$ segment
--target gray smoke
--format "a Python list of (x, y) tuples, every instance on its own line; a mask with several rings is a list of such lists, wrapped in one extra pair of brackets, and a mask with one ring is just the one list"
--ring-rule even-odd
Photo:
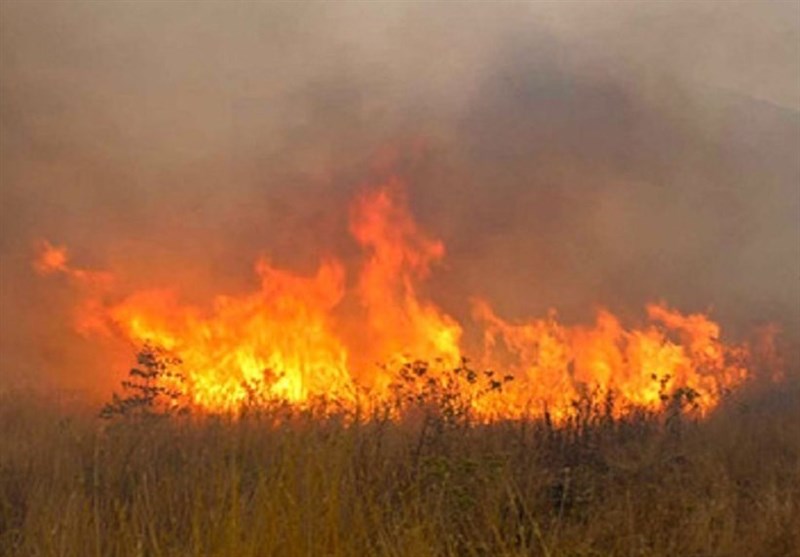
[(346, 231), (347, 201), (360, 187), (385, 175), (376, 161), (394, 158), (393, 168), (408, 180), (415, 213), (428, 231), (444, 240), (449, 254), (428, 285), (431, 294), (451, 313), (466, 318), (469, 295), (492, 299), (501, 314), (518, 318), (556, 307), (567, 320), (588, 319), (598, 303), (633, 316), (646, 301), (662, 298), (683, 311), (708, 310), (736, 335), (765, 320), (781, 323), (791, 344), (797, 345), (800, 316), (800, 8), (795, 2), (745, 3), (406, 3), (274, 4), (270, 3), (66, 2), (36, 3), (7, 1), (0, 4), (0, 172), (0, 258), (0, 382), (57, 380), (58, 384), (84, 389), (109, 386), (96, 345), (69, 332), (70, 286), (34, 275), (30, 262), (37, 239), (66, 244), (83, 267), (123, 269), (130, 285), (181, 284), (190, 299), (203, 300), (212, 292), (237, 292), (252, 286), (251, 262), (262, 252), (278, 263), (307, 273), (326, 252), (358, 258)]

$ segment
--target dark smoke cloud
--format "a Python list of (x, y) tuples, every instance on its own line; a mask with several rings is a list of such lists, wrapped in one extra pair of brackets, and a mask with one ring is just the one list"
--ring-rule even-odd
[(588, 319), (596, 303), (634, 314), (645, 301), (663, 298), (685, 311), (711, 309), (723, 324), (739, 332), (760, 321), (780, 321), (794, 343), (800, 321), (800, 8), (796, 3), (699, 3), (371, 4), (143, 3), (3, 2), (0, 41), (1, 190), (0, 381), (11, 382), (58, 378), (60, 384), (80, 388), (108, 387), (98, 348), (67, 331), (72, 293), (66, 284), (34, 276), (30, 263), (34, 242), (44, 237), (68, 245), (84, 267), (122, 268), (132, 285), (180, 284), (198, 301), (214, 291), (234, 292), (251, 286), (251, 263), (262, 252), (278, 263), (309, 272), (324, 253), (358, 254), (346, 231), (346, 202), (363, 184), (382, 177), (381, 160), (394, 159), (393, 168), (409, 180), (414, 210), (427, 229), (444, 239), (449, 254), (428, 288), (449, 312), (465, 317), (467, 296), (482, 295), (497, 303), (500, 313), (519, 317), (557, 307), (567, 319)]

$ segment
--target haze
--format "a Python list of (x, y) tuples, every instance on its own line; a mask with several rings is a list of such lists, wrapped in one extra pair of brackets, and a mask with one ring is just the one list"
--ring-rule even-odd
[(417, 219), (447, 246), (446, 260), (430, 280), (430, 293), (450, 314), (468, 315), (464, 302), (471, 295), (485, 296), (507, 316), (539, 315), (552, 306), (568, 319), (587, 319), (598, 304), (635, 314), (646, 300), (663, 299), (685, 311), (708, 310), (734, 335), (768, 320), (782, 325), (789, 346), (800, 342), (800, 8), (796, 2), (600, 3), (316, 3), (4, 2), (0, 6), (0, 259), (0, 384), (53, 382), (67, 388), (92, 389), (105, 377), (95, 345), (69, 330), (70, 304), (76, 294), (65, 283), (36, 276), (31, 265), (36, 242), (44, 238), (69, 247), (76, 261), (87, 267), (124, 269), (131, 285), (179, 284), (195, 299), (252, 286), (252, 262), (261, 252), (291, 269), (310, 270), (328, 252), (358, 257), (345, 223), (351, 194), (390, 171), (406, 178)]

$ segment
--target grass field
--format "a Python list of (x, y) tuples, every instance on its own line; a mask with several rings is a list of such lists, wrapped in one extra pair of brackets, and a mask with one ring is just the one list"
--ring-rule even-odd
[(347, 423), (338, 416), (321, 419), (299, 413), (277, 419), (269, 412), (239, 420), (205, 417), (103, 421), (88, 412), (62, 410), (41, 396), (3, 395), (0, 411), (0, 554), (11, 556), (249, 556), (400, 555), (683, 556), (800, 556), (800, 389), (788, 383), (777, 390), (738, 396), (706, 420), (646, 415), (613, 421), (598, 410), (588, 411), (566, 426), (555, 427), (541, 420), (481, 425), (420, 409), (399, 422), (376, 418)]

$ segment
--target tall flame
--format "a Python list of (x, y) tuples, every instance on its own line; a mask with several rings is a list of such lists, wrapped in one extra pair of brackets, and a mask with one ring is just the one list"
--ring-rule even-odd
[(376, 355), (382, 360), (394, 362), (415, 358), (428, 360), (440, 357), (450, 365), (455, 365), (460, 357), (459, 343), (462, 331), (460, 325), (453, 319), (443, 313), (432, 303), (421, 300), (414, 286), (430, 272), (430, 265), (444, 256), (444, 245), (439, 241), (430, 239), (421, 232), (408, 212), (402, 183), (396, 177), (379, 189), (367, 193), (356, 199), (351, 212), (351, 231), (356, 240), (367, 252), (368, 256), (361, 272), (358, 288), (359, 297), (367, 312), (366, 324), (368, 328), (370, 342), (379, 347)]
[[(462, 366), (462, 324), (420, 295), (419, 286), (444, 254), (444, 244), (421, 231), (409, 212), (402, 181), (394, 178), (357, 196), (350, 209), (350, 232), (365, 254), (354, 291), (348, 291), (344, 263), (331, 257), (322, 261), (313, 276), (302, 276), (276, 267), (263, 257), (254, 265), (260, 288), (244, 296), (217, 296), (208, 309), (183, 304), (174, 288), (115, 293), (112, 275), (70, 267), (66, 249), (43, 243), (35, 267), (41, 274), (60, 273), (85, 286), (87, 293), (76, 326), (85, 334), (104, 334), (163, 347), (182, 361), (186, 392), (195, 406), (212, 411), (237, 409), (255, 391), (260, 396), (300, 405), (318, 397), (332, 398), (344, 405), (354, 405), (356, 389), (367, 380), (375, 403), (391, 397), (392, 368), (420, 360), (435, 362), (444, 370)], [(647, 323), (641, 328), (626, 328), (613, 313), (600, 309), (593, 325), (568, 326), (559, 322), (554, 311), (544, 318), (511, 323), (497, 315), (486, 300), (473, 300), (473, 324), (483, 332), (483, 345), (477, 352), (479, 366), (514, 378), (488, 397), (471, 399), (474, 411), (487, 419), (517, 417), (545, 410), (557, 418), (567, 416), (580, 397), (616, 397), (618, 413), (636, 407), (655, 409), (677, 393), (690, 393), (702, 411), (713, 409), (723, 392), (736, 387), (748, 378), (749, 353), (743, 346), (722, 343), (719, 326), (704, 314), (685, 315), (661, 303), (647, 305)], [(342, 301), (348, 297), (358, 301), (361, 314), (341, 315)]]

